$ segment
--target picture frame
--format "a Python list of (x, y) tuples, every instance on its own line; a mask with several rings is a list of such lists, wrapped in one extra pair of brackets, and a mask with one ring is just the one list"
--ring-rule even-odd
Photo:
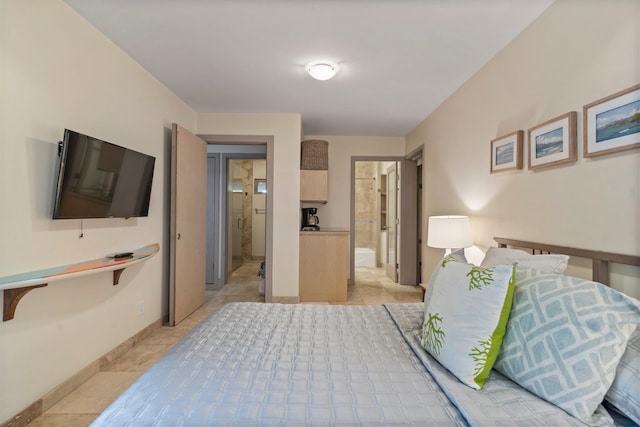
[(267, 183), (266, 179), (254, 179), (254, 194), (266, 194), (267, 192)]
[(528, 129), (528, 169), (533, 170), (540, 169), (573, 162), (577, 161), (577, 113), (573, 111), (557, 117)]
[(594, 157), (622, 151), (640, 148), (640, 84), (639, 84), (588, 104), (583, 107), (583, 147), (584, 157)]
[(499, 137), (491, 141), (490, 165), (490, 174), (508, 171), (519, 170), (523, 169), (523, 146), (524, 132), (521, 130)]

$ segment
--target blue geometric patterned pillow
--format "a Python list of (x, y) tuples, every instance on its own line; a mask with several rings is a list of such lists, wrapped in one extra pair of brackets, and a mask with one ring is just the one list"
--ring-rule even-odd
[(605, 399), (619, 412), (625, 415), (640, 426), (640, 327), (632, 335), (625, 351), (616, 370), (616, 375), (612, 385), (605, 396)]
[(517, 266), (515, 295), (505, 337), (494, 368), (533, 393), (556, 405), (586, 423), (592, 425), (602, 421), (595, 413), (612, 383), (620, 360), (626, 348), (629, 338), (640, 322), (640, 302), (602, 284), (568, 276), (542, 273), (536, 270)]

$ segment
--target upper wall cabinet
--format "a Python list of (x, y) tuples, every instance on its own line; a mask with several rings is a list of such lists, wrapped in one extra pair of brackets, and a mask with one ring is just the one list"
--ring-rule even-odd
[(323, 140), (304, 140), (301, 144), (301, 166), (300, 189), (300, 200), (303, 202), (317, 202), (326, 203), (328, 200), (328, 142)]
[(328, 170), (300, 170), (300, 200), (303, 202), (317, 202), (326, 203), (328, 199)]

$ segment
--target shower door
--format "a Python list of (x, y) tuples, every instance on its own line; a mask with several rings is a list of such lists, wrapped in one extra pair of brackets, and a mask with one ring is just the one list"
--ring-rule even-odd
[(231, 194), (231, 199), (232, 213), (231, 217), (232, 235), (232, 271), (236, 270), (243, 262), (243, 232), (246, 220), (243, 214), (243, 192), (233, 191)]

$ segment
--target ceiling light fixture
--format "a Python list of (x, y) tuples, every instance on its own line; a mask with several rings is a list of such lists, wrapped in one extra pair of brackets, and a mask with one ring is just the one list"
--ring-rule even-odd
[(323, 81), (328, 80), (335, 76), (338, 69), (337, 65), (327, 61), (315, 61), (307, 64), (306, 69), (307, 71), (314, 79)]

